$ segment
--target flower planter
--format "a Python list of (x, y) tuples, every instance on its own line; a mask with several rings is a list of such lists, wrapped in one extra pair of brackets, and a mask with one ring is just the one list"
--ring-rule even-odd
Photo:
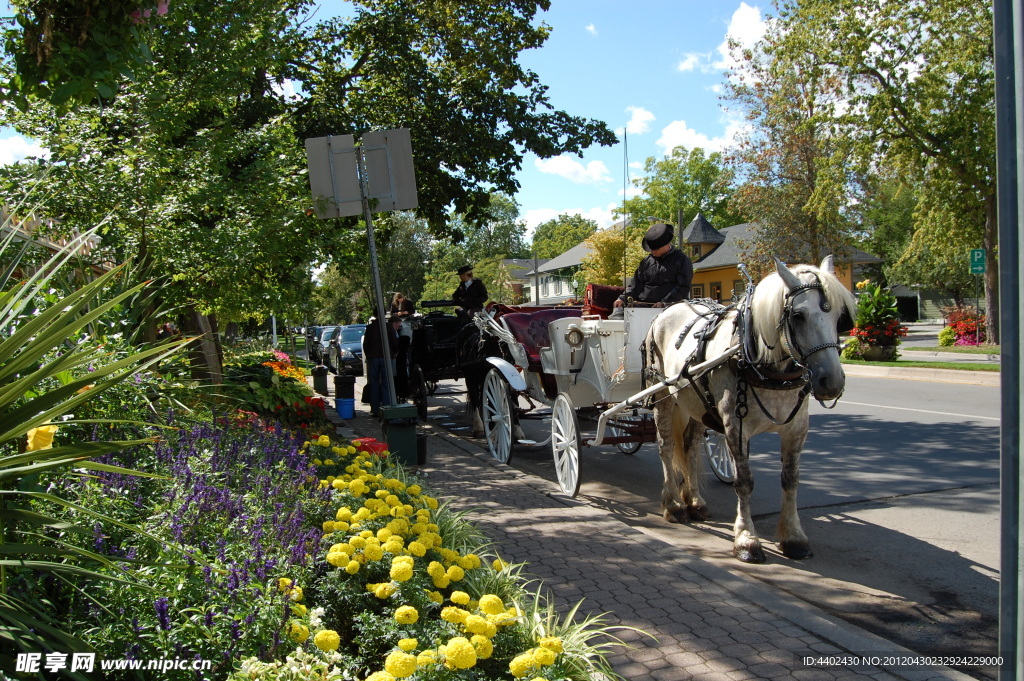
[(896, 345), (875, 345), (865, 347), (863, 351), (863, 359), (867, 361), (890, 361), (894, 359), (896, 352)]

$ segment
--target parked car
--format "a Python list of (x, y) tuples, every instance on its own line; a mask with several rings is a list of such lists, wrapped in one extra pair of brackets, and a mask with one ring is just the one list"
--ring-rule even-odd
[(330, 354), (331, 365), (339, 374), (362, 375), (363, 369), (361, 341), (366, 330), (366, 324), (353, 324), (342, 327), (339, 334), (333, 340), (329, 350)]
[(331, 341), (337, 334), (342, 327), (338, 326), (325, 326), (314, 339), (310, 355), (310, 359), (318, 364), (328, 364), (330, 360), (329, 351)]

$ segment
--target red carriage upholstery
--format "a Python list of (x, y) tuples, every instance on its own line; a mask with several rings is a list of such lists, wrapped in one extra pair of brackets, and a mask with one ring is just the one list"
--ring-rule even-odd
[(583, 313), (587, 315), (597, 315), (605, 320), (614, 308), (614, 301), (625, 291), (624, 287), (587, 283), (585, 292)]
[(578, 308), (552, 308), (529, 313), (519, 312), (503, 314), (501, 319), (519, 343), (525, 347), (528, 358), (530, 371), (541, 372), (540, 352), (540, 347), (550, 347), (551, 343), (548, 331), (548, 325), (551, 321), (568, 317), (582, 317), (582, 311)]

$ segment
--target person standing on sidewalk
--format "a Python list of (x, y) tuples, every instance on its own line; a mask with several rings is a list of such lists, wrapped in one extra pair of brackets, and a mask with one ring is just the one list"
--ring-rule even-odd
[[(380, 416), (380, 407), (393, 404), (392, 398), (388, 391), (386, 366), (385, 362), (393, 360), (397, 354), (398, 346), (398, 336), (392, 324), (386, 322), (378, 310), (368, 324), (363, 340), (363, 348), (367, 361), (367, 388), (369, 392), (371, 415), (375, 417)], [(386, 358), (383, 343), (384, 333), (386, 333), (391, 355)]]

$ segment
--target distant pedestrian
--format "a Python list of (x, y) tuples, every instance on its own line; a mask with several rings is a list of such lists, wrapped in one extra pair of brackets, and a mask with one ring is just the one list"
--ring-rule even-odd
[[(367, 359), (367, 388), (369, 392), (371, 415), (375, 417), (380, 416), (380, 409), (382, 405), (387, 406), (393, 403), (388, 388), (386, 362), (392, 360), (396, 356), (398, 348), (398, 337), (393, 325), (385, 322), (383, 317), (378, 310), (368, 323), (363, 340), (363, 348), (364, 354)], [(387, 334), (387, 339), (391, 355), (386, 359), (383, 342), (384, 334)]]

